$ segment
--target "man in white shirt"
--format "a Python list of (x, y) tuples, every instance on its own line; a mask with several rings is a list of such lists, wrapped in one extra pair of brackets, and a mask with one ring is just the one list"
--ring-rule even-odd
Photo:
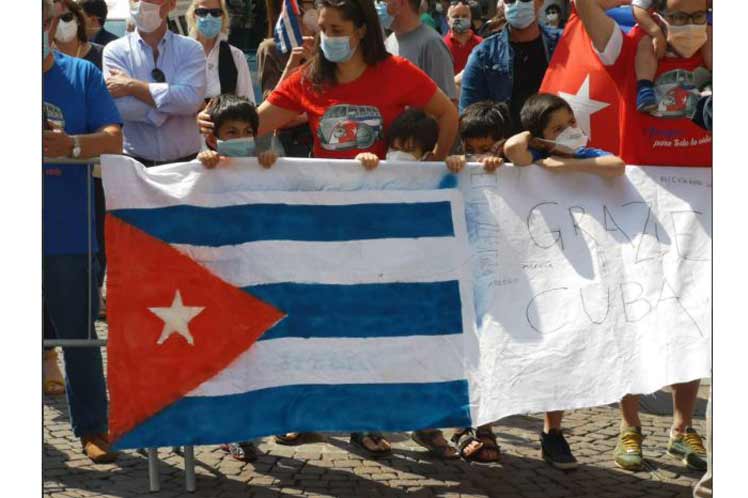
[(103, 69), (107, 86), (124, 121), (124, 152), (148, 166), (193, 159), (202, 146), (195, 116), (203, 105), (206, 89), (206, 59), (201, 45), (193, 39), (173, 33), (167, 29), (167, 14), (176, 7), (176, 0), (131, 0), (131, 16), (137, 26), (135, 31), (106, 45), (103, 56)]

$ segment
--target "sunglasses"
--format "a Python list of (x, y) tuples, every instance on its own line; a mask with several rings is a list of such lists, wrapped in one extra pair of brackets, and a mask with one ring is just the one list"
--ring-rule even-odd
[(155, 82), (160, 83), (164, 83), (166, 80), (165, 75), (162, 70), (158, 68), (154, 68), (151, 73), (151, 77), (153, 78)]
[(67, 13), (60, 15), (59, 18), (62, 21), (68, 23), (72, 21), (75, 17), (73, 13), (71, 12), (67, 12)]
[(702, 25), (707, 23), (708, 15), (706, 11), (699, 11), (691, 14), (680, 12), (665, 13), (664, 16), (668, 23), (675, 26), (682, 26), (688, 24)]
[(216, 18), (221, 17), (223, 13), (222, 9), (218, 8), (209, 9), (207, 8), (198, 8), (194, 11), (196, 16), (201, 17), (205, 17), (209, 15)]

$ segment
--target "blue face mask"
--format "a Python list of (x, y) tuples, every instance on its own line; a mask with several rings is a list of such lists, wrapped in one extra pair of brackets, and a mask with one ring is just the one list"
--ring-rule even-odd
[(197, 18), (197, 28), (198, 32), (207, 38), (211, 39), (217, 36), (221, 30), (223, 22), (221, 17), (216, 18), (211, 15), (206, 16)]
[(219, 154), (226, 157), (254, 157), (256, 154), (256, 146), (253, 137), (242, 138), (232, 139), (224, 141), (218, 140), (216, 149)]
[(45, 60), (48, 56), (50, 52), (49, 37), (47, 31), (43, 32), (42, 53), (42, 60)]
[(387, 4), (384, 2), (376, 2), (375, 6), (380, 22), (385, 29), (389, 29), (394, 21), (394, 17), (387, 11)]
[(523, 29), (528, 27), (536, 20), (535, 3), (534, 1), (527, 2), (519, 0), (515, 0), (515, 2), (511, 4), (505, 4), (505, 17), (510, 26), (517, 29)]
[(347, 62), (352, 56), (355, 50), (350, 47), (350, 36), (332, 37), (328, 37), (323, 33), (321, 33), (321, 48), (326, 59), (331, 62), (338, 63)]

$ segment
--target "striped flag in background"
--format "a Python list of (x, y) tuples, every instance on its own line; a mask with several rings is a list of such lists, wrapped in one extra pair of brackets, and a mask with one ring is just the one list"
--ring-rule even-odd
[[(156, 447), (183, 444), (212, 444), (274, 434), (305, 431), (398, 430), (471, 425), (471, 400), (465, 354), (474, 340), (471, 276), (462, 194), (455, 188), (421, 191), (238, 191), (229, 171), (207, 171), (191, 165), (148, 171), (130, 158), (108, 156), (104, 165), (107, 206), (108, 275), (110, 430), (118, 448)], [(208, 187), (222, 175), (223, 192)]]
[(274, 33), (274, 38), (279, 49), (283, 53), (287, 53), (294, 47), (302, 45), (303, 41), (301, 30), (298, 20), (300, 15), (300, 10), (296, 0), (283, 0), (282, 9), (275, 26)]

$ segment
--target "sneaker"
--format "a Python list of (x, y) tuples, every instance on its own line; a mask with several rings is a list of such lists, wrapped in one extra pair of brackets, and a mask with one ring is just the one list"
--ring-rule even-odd
[(642, 81), (638, 83), (637, 96), (637, 111), (644, 113), (649, 113), (653, 111), (657, 108), (657, 101), (653, 83), (649, 81)]
[(90, 434), (88, 435), (84, 435), (81, 439), (81, 443), (83, 447), (83, 453), (91, 459), (95, 463), (110, 463), (116, 460), (118, 456), (118, 453), (112, 450), (106, 436), (101, 434)]
[(703, 471), (707, 470), (707, 461), (706, 463), (707, 454), (701, 437), (693, 428), (689, 427), (685, 433), (675, 433), (671, 432), (667, 450), (668, 454), (681, 460), (681, 462), (689, 468), (694, 470)]
[(568, 444), (560, 430), (556, 429), (551, 429), (548, 434), (541, 432), (541, 455), (543, 459), (554, 467), (559, 469), (566, 470), (576, 469), (579, 464), (573, 455)]
[(615, 461), (617, 466), (626, 470), (636, 471), (641, 469), (643, 463), (642, 450), (641, 446), (643, 438), (640, 427), (627, 427), (621, 429), (619, 436), (617, 445), (614, 451)]
[(230, 454), (234, 459), (245, 462), (253, 462), (257, 460), (258, 456), (258, 450), (252, 441), (247, 441), (246, 442), (232, 443), (225, 444), (221, 446), (222, 449)]

